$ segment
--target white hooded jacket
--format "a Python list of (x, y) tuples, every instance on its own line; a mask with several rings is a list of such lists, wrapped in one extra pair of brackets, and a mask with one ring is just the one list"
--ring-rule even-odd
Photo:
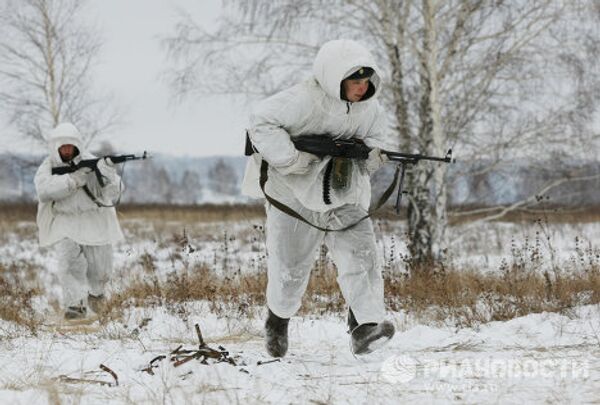
[[(323, 179), (327, 164), (331, 158), (327, 157), (312, 166), (307, 174), (297, 175), (293, 174), (283, 175), (276, 169), (293, 164), (298, 157), (298, 153), (290, 139), (302, 135), (320, 135), (327, 134), (337, 139), (359, 138), (368, 146), (389, 150), (398, 150), (398, 140), (391, 135), (383, 109), (375, 99), (381, 82), (377, 67), (372, 56), (366, 48), (353, 40), (334, 40), (323, 45), (316, 56), (313, 67), (313, 77), (299, 84), (272, 96), (260, 103), (250, 116), (249, 136), (255, 148), (260, 152), (249, 159), (241, 192), (252, 197), (262, 197), (259, 185), (259, 170), (261, 157), (269, 164), (268, 179), (265, 190), (270, 196), (283, 202), (292, 197), (298, 200), (304, 207), (317, 212), (324, 212), (347, 204), (358, 205), (367, 211), (371, 196), (370, 178), (363, 161), (353, 161), (350, 186), (342, 190), (330, 190), (331, 204), (325, 204), (323, 196)], [(370, 80), (376, 90), (370, 98), (353, 103), (343, 100), (340, 93), (341, 81), (357, 71), (361, 67), (372, 67), (375, 72)]]
[[(76, 163), (83, 159), (92, 159), (96, 157), (84, 150), (80, 134), (73, 124), (64, 123), (57, 126), (51, 133), (48, 139), (49, 155), (42, 163), (36, 173), (34, 180), (39, 203), (38, 208), (37, 219), (40, 246), (49, 246), (64, 238), (68, 238), (82, 245), (104, 245), (114, 243), (124, 238), (113, 207), (100, 207), (67, 175), (53, 175), (51, 171), (53, 167), (67, 166), (60, 157), (58, 150), (61, 145), (71, 144), (77, 147), (79, 154), (72, 160)], [(120, 190), (120, 177), (114, 171), (110, 173), (102, 173), (108, 176), (105, 187), (100, 187), (94, 173), (88, 173), (87, 187), (100, 203), (108, 206), (118, 197)]]

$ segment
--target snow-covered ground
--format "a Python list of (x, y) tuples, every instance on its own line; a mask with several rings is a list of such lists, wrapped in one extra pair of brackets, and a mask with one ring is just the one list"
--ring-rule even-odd
[[(264, 308), (251, 308), (242, 315), (234, 310), (217, 316), (206, 301), (183, 304), (185, 316), (163, 306), (127, 309), (122, 318), (103, 325), (96, 324), (59, 328), (48, 319), (35, 336), (12, 323), (0, 320), (0, 403), (19, 404), (58, 403), (166, 403), (171, 404), (208, 403), (597, 403), (600, 396), (600, 306), (577, 307), (565, 314), (543, 313), (466, 328), (442, 325), (403, 313), (389, 313), (398, 333), (384, 350), (358, 359), (351, 354), (343, 314), (294, 317), (290, 324), (290, 351), (282, 361), (271, 362), (263, 349), (262, 330)], [(151, 259), (161, 277), (196, 264), (205, 264), (218, 273), (265, 271), (264, 234), (261, 219), (229, 223), (198, 223), (158, 222), (124, 219), (127, 240), (116, 247), (113, 292), (135, 274), (144, 271), (141, 256)], [(598, 254), (599, 224), (525, 224), (498, 223), (475, 227), (467, 225), (451, 228), (450, 259), (454, 265), (497, 272), (502, 262), (539, 250), (540, 266), (577, 266), (582, 256), (589, 260)], [(61, 298), (52, 249), (39, 249), (35, 240), (35, 224), (26, 222), (15, 225), (0, 236), (0, 263), (5, 265), (29, 263), (46, 294), (35, 303), (41, 312), (52, 314), (51, 302)], [(379, 243), (388, 270), (403, 271), (402, 256), (407, 250), (401, 237), (405, 224), (377, 220)], [(169, 357), (180, 344), (185, 350), (199, 347), (194, 325), (198, 324), (209, 347), (226, 349), (236, 365), (193, 360), (175, 368)], [(167, 357), (154, 362), (153, 375), (144, 370), (159, 354)], [(100, 370), (100, 363), (115, 372), (119, 383), (106, 371)]]
[[(350, 352), (342, 320), (336, 317), (312, 318), (293, 318), (290, 325), (290, 348), (288, 356), (280, 361), (261, 364), (270, 360), (263, 350), (261, 323), (259, 319), (216, 318), (198, 303), (186, 323), (162, 310), (135, 309), (128, 314), (126, 323), (115, 323), (83, 333), (56, 331), (41, 332), (38, 337), (20, 336), (3, 322), (0, 329), (12, 337), (0, 340), (0, 396), (2, 403), (21, 404), (53, 403), (57, 398), (65, 403), (166, 403), (170, 404), (203, 403), (500, 403), (570, 403), (593, 403), (600, 398), (600, 315), (598, 307), (581, 307), (569, 317), (547, 313), (531, 315), (506, 322), (496, 322), (474, 329), (433, 328), (413, 322), (401, 313), (390, 314), (400, 331), (383, 351), (355, 359)], [(168, 354), (182, 344), (185, 349), (196, 349), (198, 342), (193, 326), (199, 324), (208, 345), (214, 348), (224, 347), (237, 364), (191, 361), (175, 368)], [(166, 359), (154, 363), (153, 376), (143, 370), (158, 355), (167, 355)], [(111, 375), (99, 369), (100, 363), (110, 368), (118, 376), (118, 387)], [(100, 385), (93, 382), (67, 382), (64, 378), (104, 381), (112, 385)]]

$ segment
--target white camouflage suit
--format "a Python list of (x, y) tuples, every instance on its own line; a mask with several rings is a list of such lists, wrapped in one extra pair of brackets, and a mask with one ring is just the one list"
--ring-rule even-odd
[[(253, 145), (260, 152), (249, 159), (242, 189), (245, 194), (256, 197), (262, 196), (258, 182), (261, 157), (269, 164), (266, 193), (298, 212), (309, 221), (322, 227), (339, 228), (355, 222), (367, 213), (371, 197), (370, 176), (364, 161), (353, 160), (350, 185), (342, 190), (331, 190), (330, 204), (325, 204), (323, 196), (323, 176), (330, 158), (326, 157), (312, 164), (304, 174), (286, 174), (286, 169), (299, 160), (299, 154), (290, 139), (301, 135), (327, 134), (340, 139), (360, 138), (370, 147), (397, 151), (398, 145), (388, 128), (383, 109), (375, 99), (381, 82), (377, 67), (371, 54), (358, 42), (347, 40), (336, 40), (325, 43), (315, 58), (312, 77), (261, 102), (251, 115), (249, 133)], [(284, 213), (267, 202), (266, 208), (267, 216), (266, 226), (268, 261), (267, 305), (274, 314), (284, 319), (294, 315), (300, 307), (317, 251), (322, 242), (326, 244), (338, 269), (337, 280), (346, 301), (351, 308), (359, 324), (382, 321), (385, 315), (381, 259), (377, 251), (372, 222), (367, 219), (347, 231), (326, 233), (308, 225)], [(341, 81), (361, 67), (371, 67), (376, 71), (370, 79), (376, 90), (370, 98), (353, 103), (343, 100), (340, 94)]]
[[(89, 197), (71, 174), (52, 175), (51, 168), (68, 165), (61, 160), (58, 149), (61, 145), (70, 144), (76, 146), (80, 153), (72, 160), (77, 163), (82, 159), (96, 158), (84, 150), (80, 134), (73, 124), (63, 123), (56, 127), (48, 136), (49, 156), (43, 161), (36, 174), (34, 180), (39, 203), (37, 217), (40, 246), (57, 245), (58, 263), (63, 291), (64, 307), (86, 305), (88, 294), (98, 296), (104, 294), (104, 288), (112, 271), (112, 244), (124, 238), (117, 219), (115, 209), (111, 207), (100, 207)], [(105, 182), (105, 188), (100, 186), (93, 171), (82, 177), (90, 191), (102, 205), (110, 205), (117, 199), (121, 189), (120, 179), (114, 167), (101, 160), (98, 165)]]

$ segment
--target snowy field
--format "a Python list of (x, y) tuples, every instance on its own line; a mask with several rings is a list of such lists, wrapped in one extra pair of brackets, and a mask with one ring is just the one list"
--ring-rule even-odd
[[(103, 323), (64, 327), (55, 323), (60, 292), (52, 249), (38, 249), (34, 222), (4, 223), (0, 240), (0, 263), (4, 266), (27, 267), (45, 294), (35, 299), (35, 310), (45, 318), (34, 336), (28, 328), (0, 320), (0, 402), (13, 404), (102, 403), (160, 404), (233, 403), (471, 403), (548, 403), (600, 403), (600, 307), (596, 305), (579, 306), (566, 312), (533, 314), (503, 322), (492, 322), (461, 329), (449, 322), (430, 321), (406, 312), (388, 313), (398, 332), (383, 351), (355, 359), (350, 351), (343, 314), (305, 315), (292, 318), (290, 325), (290, 350), (283, 360), (272, 362), (263, 349), (262, 328), (264, 308), (255, 307), (214, 313), (209, 302), (188, 302), (175, 307), (160, 305), (127, 308), (121, 318)], [(265, 271), (264, 233), (262, 219), (212, 223), (166, 222), (126, 218), (122, 221), (128, 240), (116, 247), (115, 272), (109, 289), (114, 292), (147, 270), (148, 259), (161, 279), (203, 263), (221, 276)], [(534, 253), (539, 270), (583, 266), (582, 259), (591, 260), (599, 254), (600, 224), (496, 223), (450, 227), (450, 263), (493, 273), (505, 262)], [(378, 243), (388, 272), (404, 272), (404, 224), (377, 219)], [(175, 366), (183, 357), (181, 350), (198, 350), (197, 324), (208, 347), (228, 353), (220, 355), (228, 361), (194, 359)]]

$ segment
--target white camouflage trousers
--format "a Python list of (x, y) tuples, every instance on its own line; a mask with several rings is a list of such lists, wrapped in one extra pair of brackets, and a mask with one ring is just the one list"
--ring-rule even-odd
[[(323, 232), (283, 212), (267, 202), (266, 238), (268, 257), (267, 261), (268, 269), (267, 304), (273, 313), (282, 318), (289, 318), (297, 312), (301, 305), (301, 300), (307, 286), (317, 251), (324, 241), (338, 270), (337, 281), (346, 302), (351, 308), (359, 324), (373, 322), (378, 323), (382, 321), (385, 314), (381, 257), (377, 254), (375, 237), (371, 219), (364, 220), (351, 229), (340, 232)], [(334, 229), (353, 223), (367, 214), (361, 207), (347, 205), (324, 213), (320, 213), (308, 210), (295, 200), (284, 203), (296, 211), (313, 224)]]
[(87, 306), (87, 301), (88, 293), (97, 296), (104, 294), (104, 288), (112, 272), (113, 262), (112, 249), (112, 245), (91, 246), (85, 245), (80, 245), (70, 239), (65, 238), (57, 243), (59, 272), (63, 290), (63, 303), (65, 307), (83, 305)]

